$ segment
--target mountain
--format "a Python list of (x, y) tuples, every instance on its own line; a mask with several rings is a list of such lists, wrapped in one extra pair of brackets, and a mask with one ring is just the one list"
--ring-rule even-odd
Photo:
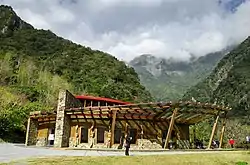
[(187, 100), (193, 97), (198, 101), (207, 102), (216, 102), (222, 104), (230, 105), (233, 109), (229, 115), (236, 117), (240, 116), (242, 120), (245, 116), (249, 121), (250, 109), (250, 36), (248, 38), (228, 54), (221, 60), (212, 72), (208, 77), (191, 88), (185, 94), (183, 99)]
[(189, 61), (185, 62), (181, 61), (175, 61), (171, 59), (159, 58), (149, 54), (145, 54), (138, 57), (130, 61), (129, 65), (133, 67), (138, 74), (142, 84), (150, 91), (157, 101), (174, 100), (180, 99), (187, 89), (194, 85), (206, 77), (211, 72), (213, 68), (222, 57), (232, 49), (232, 46), (218, 52), (208, 54), (204, 56), (197, 58), (193, 58)]
[(49, 71), (51, 73), (61, 76), (73, 84), (75, 92), (80, 92), (93, 93), (95, 95), (133, 101), (135, 96), (142, 100), (150, 99), (150, 95), (140, 83), (137, 75), (133, 68), (127, 67), (124, 62), (118, 60), (114, 57), (106, 53), (76, 44), (57, 36), (50, 31), (40, 30), (36, 30), (30, 25), (21, 20), (14, 12), (11, 7), (5, 6), (1, 6), (0, 11), (1, 12), (0, 19), (1, 23), (0, 24), (1, 31), (0, 36), (0, 50), (5, 53), (10, 51), (17, 52), (16, 58), (22, 58), (20, 57), (28, 58), (34, 61), (39, 68)]
[(86, 94), (104, 97), (108, 97), (122, 100), (135, 102), (148, 101), (152, 100), (150, 93), (140, 83), (138, 75), (133, 68), (129, 67), (123, 62), (118, 60), (109, 54), (73, 43), (56, 35), (49, 30), (38, 30), (18, 17), (10, 6), (1, 5), (0, 8), (0, 101), (0, 139), (5, 137), (9, 138), (12, 133), (21, 130), (25, 130), (25, 124), (29, 111), (36, 110), (49, 110), (54, 108), (57, 103), (57, 97), (59, 89), (68, 89), (75, 94)]

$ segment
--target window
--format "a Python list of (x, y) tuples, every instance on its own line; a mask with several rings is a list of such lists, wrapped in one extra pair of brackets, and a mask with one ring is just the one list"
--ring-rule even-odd
[(107, 105), (110, 106), (114, 106), (115, 104), (111, 102), (107, 102)]
[(98, 101), (92, 101), (92, 107), (97, 106), (98, 106)]
[(137, 134), (137, 129), (131, 129), (129, 130), (130, 134), (130, 137), (132, 137), (131, 144), (136, 144)]
[(100, 106), (106, 106), (106, 102), (102, 101), (100, 101)]
[(86, 101), (86, 105), (84, 106), (88, 107), (91, 106), (91, 101), (87, 100), (84, 101)]
[(97, 128), (97, 143), (104, 143), (104, 135), (105, 129), (103, 128)]
[(80, 143), (88, 143), (88, 129), (86, 128), (81, 128), (81, 139)]
[(122, 135), (122, 130), (120, 129), (115, 129), (114, 135), (115, 133), (114, 140), (115, 145), (116, 144), (120, 144), (120, 139)]

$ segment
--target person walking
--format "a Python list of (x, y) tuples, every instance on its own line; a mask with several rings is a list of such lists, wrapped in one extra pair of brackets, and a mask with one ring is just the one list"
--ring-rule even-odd
[(234, 145), (235, 141), (231, 138), (229, 141), (229, 143), (232, 149), (233, 147), (234, 149)]
[(249, 149), (250, 137), (250, 136), (246, 136), (246, 149), (248, 150)]
[(246, 142), (247, 144), (250, 143), (250, 136), (246, 136)]
[(128, 156), (129, 156), (129, 151), (130, 145), (132, 138), (131, 136), (130, 138), (128, 134), (125, 139), (125, 155)]

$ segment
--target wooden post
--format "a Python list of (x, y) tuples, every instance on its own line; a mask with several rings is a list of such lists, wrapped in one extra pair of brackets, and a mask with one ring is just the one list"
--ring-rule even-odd
[(212, 148), (211, 147), (214, 136), (217, 126), (219, 118), (219, 113), (218, 113), (215, 121), (213, 127), (209, 142), (207, 150), (208, 149)]
[(86, 100), (84, 100), (84, 107), (86, 107)]
[(30, 124), (31, 120), (29, 116), (27, 123), (26, 135), (25, 146), (28, 146), (29, 144), (29, 138), (30, 134), (29, 136), (30, 132)]
[(79, 142), (79, 129), (78, 131), (79, 128), (78, 123), (75, 127), (75, 146), (78, 146)]
[(193, 143), (195, 146), (196, 136), (196, 125), (194, 123), (193, 128)]
[(80, 144), (82, 140), (82, 135), (81, 137), (82, 133), (82, 128), (84, 127), (80, 126), (78, 127), (79, 131), (78, 129), (79, 137), (79, 144)]
[(174, 123), (174, 119), (176, 114), (178, 110), (176, 107), (173, 112), (169, 126), (168, 131), (166, 138), (165, 144), (164, 145), (164, 149), (166, 149), (166, 147), (168, 144), (171, 137), (171, 134), (173, 129)]
[(117, 110), (113, 110), (112, 113), (113, 111), (112, 119), (111, 132), (110, 149), (114, 143), (114, 134), (115, 130), (116, 116)]
[(141, 137), (139, 138), (143, 139), (143, 133), (144, 135), (143, 129), (143, 125), (140, 125), (141, 129)]
[(220, 141), (219, 148), (222, 148), (222, 146), (224, 135), (226, 123), (226, 114), (223, 120), (223, 123), (220, 136)]
[(125, 126), (125, 138), (128, 134), (128, 130), (129, 131), (128, 127), (128, 123), (126, 123)]

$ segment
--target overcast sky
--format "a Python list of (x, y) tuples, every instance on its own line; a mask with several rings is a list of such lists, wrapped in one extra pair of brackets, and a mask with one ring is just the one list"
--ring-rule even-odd
[(35, 27), (41, 29), (49, 29), (58, 35), (94, 49), (102, 50), (116, 56), (118, 59), (128, 61), (142, 54), (152, 54), (159, 57), (173, 58), (186, 60), (190, 58), (190, 55), (201, 56), (208, 53), (220, 50), (225, 47), (231, 44), (240, 42), (250, 35), (250, 0), (0, 0), (1, 4), (10, 4), (21, 18)]

